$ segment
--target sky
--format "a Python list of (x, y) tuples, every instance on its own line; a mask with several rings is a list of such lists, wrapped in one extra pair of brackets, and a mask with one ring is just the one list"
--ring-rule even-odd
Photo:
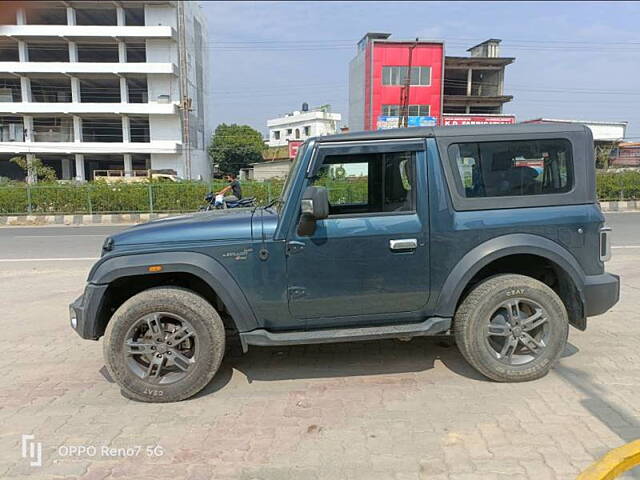
[(367, 32), (387, 32), (400, 39), (444, 40), (446, 55), (467, 56), (466, 49), (488, 38), (502, 38), (501, 56), (515, 57), (516, 61), (505, 69), (505, 93), (515, 98), (504, 107), (504, 113), (515, 114), (518, 121), (540, 117), (597, 121), (628, 121), (627, 137), (634, 141), (640, 140), (640, 2), (312, 2), (298, 1), (276, 2), (227, 2), (205, 1), (200, 3), (208, 22), (209, 82), (209, 109), (213, 128), (221, 122), (247, 124), (265, 133), (267, 120), (300, 108), (304, 101), (312, 107), (330, 103), (333, 111), (342, 114), (343, 124), (348, 124), (348, 66), (356, 51), (356, 43)]

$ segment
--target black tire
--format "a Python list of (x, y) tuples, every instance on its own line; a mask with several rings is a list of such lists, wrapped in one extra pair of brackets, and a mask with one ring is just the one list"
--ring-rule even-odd
[[(457, 345), (465, 359), (477, 370), (486, 377), (499, 382), (522, 382), (540, 378), (547, 374), (553, 364), (561, 355), (566, 345), (568, 334), (568, 316), (563, 302), (551, 288), (539, 281), (527, 276), (512, 274), (504, 274), (488, 278), (473, 288), (458, 308), (454, 321), (454, 332)], [(514, 328), (510, 322), (502, 324), (490, 323), (502, 319), (521, 318), (525, 315), (520, 309), (525, 307), (534, 312), (539, 311), (527, 306), (536, 304), (543, 310), (537, 321), (523, 322), (527, 327), (535, 323), (540, 323), (536, 330), (529, 331), (529, 337), (518, 336), (524, 328)], [(507, 348), (507, 352), (513, 348), (512, 355), (520, 348), (521, 357), (531, 359), (521, 364), (510, 364), (512, 356), (497, 350), (505, 349), (507, 340), (521, 346)], [(511, 310), (519, 314), (512, 316), (505, 304), (513, 304), (518, 303), (518, 309)], [(542, 343), (544, 347), (540, 348), (530, 340), (532, 335), (538, 335), (536, 342)], [(520, 327), (520, 322), (515, 320), (516, 327)], [(490, 336), (497, 328), (498, 334)], [(541, 321), (542, 317), (546, 318), (543, 325)], [(526, 343), (532, 345), (534, 349), (529, 348)], [(493, 324), (491, 331), (488, 326)]]
[[(120, 386), (125, 397), (145, 402), (173, 402), (183, 400), (196, 394), (210, 382), (220, 366), (225, 350), (225, 329), (220, 316), (208, 301), (190, 290), (174, 287), (158, 287), (141, 292), (127, 300), (114, 313), (106, 329), (103, 346), (104, 359), (110, 375)], [(164, 385), (147, 381), (135, 374), (130, 365), (131, 357), (126, 354), (126, 343), (130, 331), (144, 318), (157, 312), (164, 312), (186, 320), (193, 329), (193, 345), (198, 345), (198, 352), (185, 374), (176, 369), (176, 371), (185, 376), (174, 382)]]

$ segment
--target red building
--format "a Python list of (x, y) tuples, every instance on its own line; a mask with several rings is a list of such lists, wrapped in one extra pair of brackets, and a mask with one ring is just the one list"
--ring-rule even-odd
[(503, 94), (504, 67), (515, 59), (499, 57), (499, 40), (492, 39), (470, 48), (470, 57), (444, 57), (444, 42), (390, 40), (388, 33), (367, 33), (358, 43), (356, 56), (350, 63), (349, 108), (349, 129), (354, 130), (372, 130), (396, 126), (400, 115), (403, 85), (407, 76), (411, 49), (411, 69), (408, 107), (409, 125), (488, 123), (515, 123), (515, 117), (502, 115), (502, 105), (513, 98)]

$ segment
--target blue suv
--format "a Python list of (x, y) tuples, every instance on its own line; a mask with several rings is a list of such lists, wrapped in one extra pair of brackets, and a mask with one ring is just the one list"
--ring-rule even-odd
[(603, 270), (610, 251), (609, 230), (596, 200), (593, 140), (587, 127), (572, 125), (512, 125), (397, 129), (320, 137), (305, 141), (292, 165), (280, 198), (269, 205), (227, 215), (205, 212), (135, 226), (104, 241), (102, 258), (91, 268), (84, 294), (70, 305), (71, 325), (84, 339), (103, 339), (104, 357), (109, 372), (127, 397), (145, 401), (171, 402), (189, 398), (207, 385), (218, 369), (230, 337), (238, 338), (245, 352), (250, 345), (266, 346), (451, 335), (465, 359), (487, 378), (502, 382), (530, 381), (544, 376), (564, 350), (570, 325), (584, 331), (588, 318), (605, 312), (619, 300), (619, 278)]

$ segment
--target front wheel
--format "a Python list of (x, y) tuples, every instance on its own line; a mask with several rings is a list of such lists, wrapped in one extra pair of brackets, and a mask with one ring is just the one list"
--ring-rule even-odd
[(147, 402), (170, 402), (179, 401), (193, 396), (208, 384), (219, 368), (225, 349), (225, 332), (222, 320), (214, 308), (204, 298), (189, 290), (171, 287), (160, 287), (146, 290), (130, 298), (117, 309), (107, 327), (103, 346), (104, 358), (108, 371), (121, 388), (126, 397)]
[(545, 376), (566, 347), (568, 332), (568, 316), (564, 304), (555, 292), (542, 282), (526, 276), (513, 274), (505, 274), (489, 278), (478, 285), (469, 293), (457, 310), (454, 321), (454, 331), (457, 345), (467, 361), (482, 374), (493, 380), (503, 382), (517, 382), (533, 380)]

